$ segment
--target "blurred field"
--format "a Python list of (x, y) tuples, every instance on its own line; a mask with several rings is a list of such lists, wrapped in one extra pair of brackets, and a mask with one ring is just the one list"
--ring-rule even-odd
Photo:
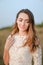
[[(6, 38), (7, 38), (11, 31), (11, 27), (6, 28), (0, 29), (0, 52), (1, 50), (0, 55), (0, 65), (4, 65), (3, 60), (3, 51), (5, 43)], [(38, 25), (36, 28), (37, 34), (39, 38), (42, 49), (43, 49), (43, 25), (42, 27), (38, 27)], [(42, 51), (43, 53), (43, 50)], [(43, 58), (43, 57), (42, 56), (42, 58)]]

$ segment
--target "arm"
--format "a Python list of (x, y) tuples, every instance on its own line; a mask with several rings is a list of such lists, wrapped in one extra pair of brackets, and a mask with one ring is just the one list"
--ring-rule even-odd
[(3, 60), (5, 65), (8, 65), (9, 61), (9, 53), (7, 49), (4, 49)]
[(40, 44), (39, 46), (33, 54), (32, 54), (34, 65), (42, 65), (42, 50)]
[(5, 43), (4, 52), (3, 56), (3, 60), (5, 65), (8, 65), (9, 61), (9, 49), (13, 43), (14, 42), (13, 37), (10, 36), (12, 35), (9, 35)]
[(8, 46), (8, 40), (10, 37), (9, 35), (5, 43), (4, 49), (3, 60), (5, 65), (8, 65), (9, 61), (9, 57)]

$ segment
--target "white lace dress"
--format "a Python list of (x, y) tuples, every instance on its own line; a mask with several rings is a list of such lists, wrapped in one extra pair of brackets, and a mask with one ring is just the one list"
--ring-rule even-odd
[[(9, 56), (11, 57), (9, 58), (9, 65), (32, 65), (32, 58), (34, 62), (34, 65), (42, 65), (42, 51), (40, 45), (39, 48), (33, 53), (31, 54), (28, 46), (25, 46), (25, 47), (20, 47), (23, 44), (24, 40), (26, 40), (26, 36), (21, 36), (17, 34), (14, 35), (14, 44), (11, 46), (11, 48), (9, 49)], [(20, 48), (19, 47), (20, 47)]]

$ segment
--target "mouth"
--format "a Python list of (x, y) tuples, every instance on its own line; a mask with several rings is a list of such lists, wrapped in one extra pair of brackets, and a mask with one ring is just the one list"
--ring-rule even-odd
[(26, 27), (23, 26), (19, 26), (24, 29)]

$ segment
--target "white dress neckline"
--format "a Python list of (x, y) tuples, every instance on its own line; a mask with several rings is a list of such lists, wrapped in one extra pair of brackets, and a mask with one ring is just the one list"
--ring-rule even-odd
[(25, 35), (19, 35), (19, 33), (17, 33), (15, 34), (21, 38), (27, 38), (27, 36)]

